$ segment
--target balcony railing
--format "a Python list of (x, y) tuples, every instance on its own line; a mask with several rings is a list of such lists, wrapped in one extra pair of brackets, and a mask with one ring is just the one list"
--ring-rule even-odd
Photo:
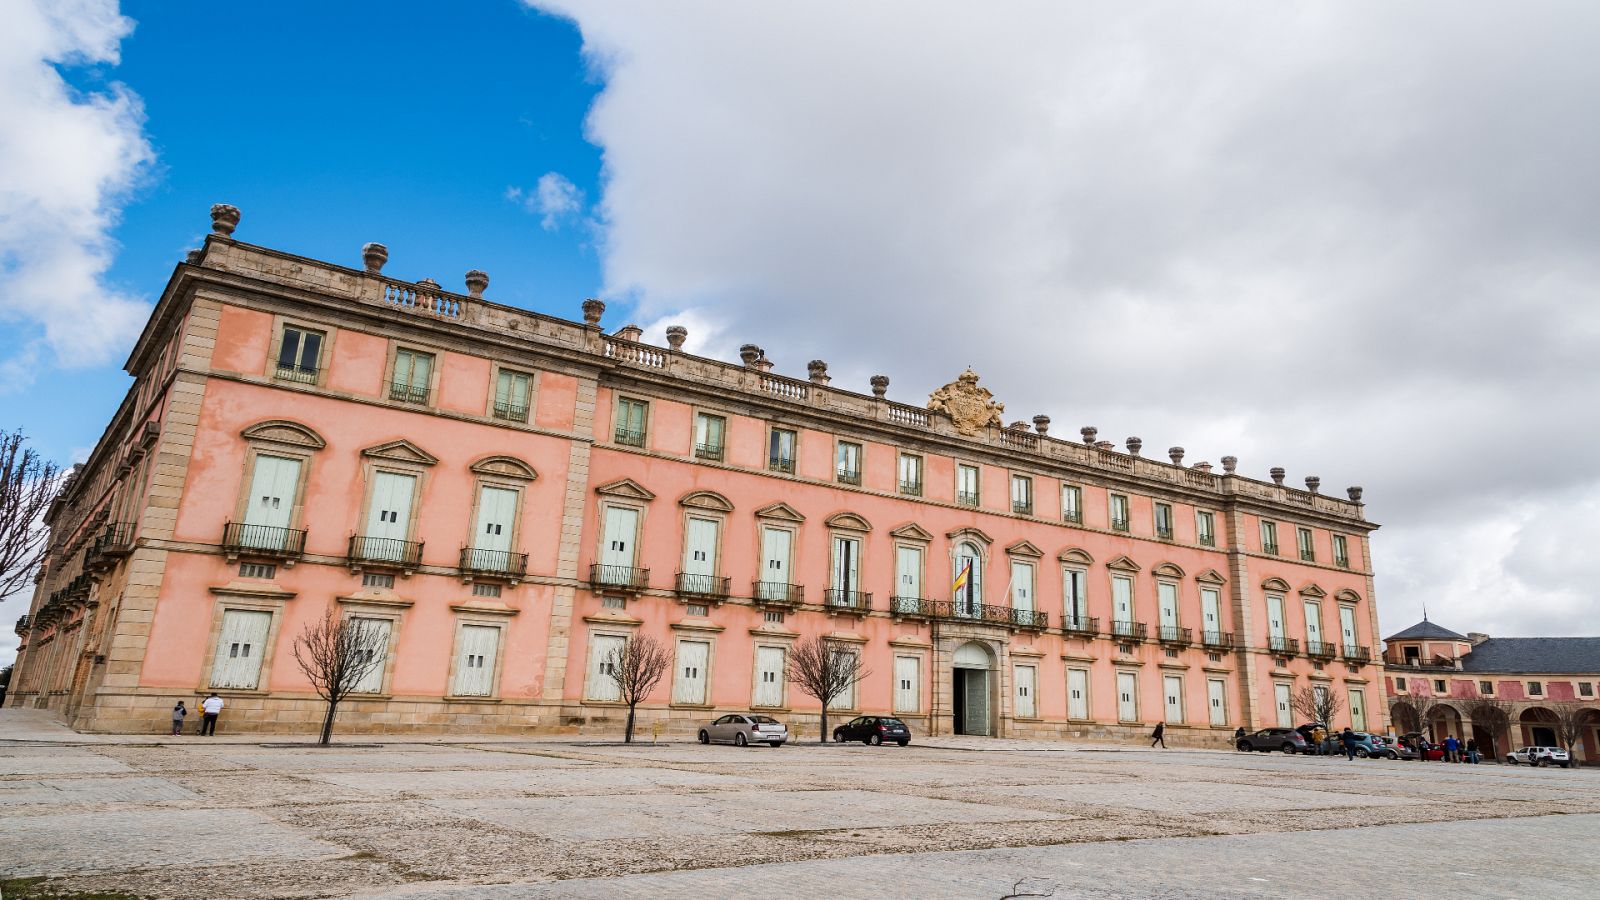
[(1269, 638), (1268, 646), (1270, 650), (1275, 653), (1286, 654), (1297, 654), (1299, 651), (1299, 640), (1295, 639), (1274, 636)]
[(1192, 628), (1184, 627), (1163, 625), (1158, 628), (1158, 640), (1165, 643), (1186, 645), (1192, 643)]
[(699, 459), (714, 461), (722, 461), (724, 457), (724, 449), (722, 445), (718, 444), (696, 444), (694, 451), (694, 456)]
[(772, 471), (789, 474), (793, 474), (795, 470), (795, 460), (791, 457), (781, 457), (769, 456), (768, 469)]
[(864, 592), (830, 588), (825, 591), (825, 605), (830, 609), (837, 609), (859, 611), (864, 611), (870, 608), (871, 602), (871, 594)]
[(1299, 556), (1302, 561), (1315, 562), (1315, 554), (1313, 550), (1301, 549)]
[(476, 576), (489, 576), (509, 578), (519, 578), (526, 574), (527, 554), (516, 552), (467, 547), (461, 549), (459, 566), (463, 573)]
[(253, 555), (286, 558), (297, 558), (303, 555), (306, 533), (305, 529), (293, 529), (243, 523), (225, 523), (222, 547), (228, 555)]
[(894, 615), (927, 618), (933, 615), (928, 601), (923, 598), (907, 596), (891, 596), (890, 601), (890, 610)]
[(1173, 536), (1173, 530), (1169, 527), (1158, 527), (1156, 529), (1156, 536), (1161, 539), (1166, 540), (1170, 540)]
[(374, 537), (362, 535), (352, 535), (349, 540), (347, 555), (351, 565), (363, 564), (413, 569), (419, 565), (423, 547), (423, 543), (398, 539)]
[(1144, 640), (1147, 635), (1147, 626), (1140, 622), (1113, 620), (1112, 625), (1111, 635), (1116, 638), (1132, 640)]
[(1063, 631), (1070, 634), (1090, 636), (1096, 636), (1099, 631), (1099, 617), (1075, 616), (1069, 615), (1063, 618)]
[(1129, 520), (1126, 518), (1113, 518), (1110, 523), (1113, 530), (1118, 531), (1125, 532), (1129, 531)]
[(20, 637), (26, 636), (31, 627), (31, 620), (29, 615), (23, 614), (18, 619), (15, 626), (15, 634)]
[(784, 582), (756, 581), (753, 585), (753, 598), (757, 603), (775, 606), (796, 607), (802, 604), (804, 599), (804, 586)]
[(1263, 552), (1272, 555), (1279, 555), (1279, 545), (1276, 543), (1267, 543), (1263, 545)]
[(721, 599), (728, 597), (730, 581), (728, 577), (680, 572), (676, 574), (675, 591), (681, 595), (703, 598)]
[(1198, 536), (1198, 543), (1202, 546), (1211, 547), (1215, 547), (1215, 539), (1214, 534), (1203, 533)]
[(1202, 643), (1207, 647), (1223, 649), (1233, 648), (1234, 643), (1234, 635), (1230, 632), (1207, 630), (1202, 630)]
[(1015, 514), (1032, 515), (1033, 511), (1033, 505), (1031, 501), (1019, 500), (1012, 500), (1012, 509)]
[(956, 495), (956, 502), (960, 505), (975, 507), (979, 505), (979, 495), (974, 492), (970, 492), (958, 491)]
[(901, 480), (899, 483), (899, 493), (912, 496), (921, 496), (923, 492), (923, 486), (921, 481), (909, 481)]
[(1362, 663), (1370, 662), (1371, 658), (1371, 652), (1369, 647), (1357, 645), (1345, 645), (1343, 648), (1343, 656), (1348, 661)]
[(396, 382), (390, 384), (389, 399), (393, 401), (426, 405), (428, 401), (429, 391), (427, 387), (414, 387), (408, 384)]
[(109, 523), (94, 544), (99, 554), (106, 557), (116, 557), (125, 556), (132, 551), (135, 536), (136, 526), (133, 522)]
[(596, 587), (609, 588), (621, 588), (633, 590), (642, 590), (648, 585), (650, 569), (596, 563), (591, 565), (590, 583)]
[(316, 384), (318, 376), (318, 369), (314, 367), (304, 367), (296, 365), (285, 366), (280, 364), (275, 371), (275, 377), (279, 380), (308, 384)]
[(1330, 658), (1336, 655), (1336, 648), (1334, 644), (1329, 642), (1308, 640), (1306, 645), (1308, 657)]
[(1068, 509), (1063, 514), (1063, 521), (1067, 523), (1078, 524), (1082, 524), (1082, 516), (1081, 511)]
[(1348, 555), (1344, 556), (1336, 556), (1335, 560), (1335, 564), (1337, 567), (1346, 569), (1350, 568), (1350, 561)]
[(495, 402), (492, 413), (494, 418), (509, 421), (521, 422), (525, 423), (528, 419), (529, 409), (528, 404), (516, 404)]
[(861, 474), (859, 470), (854, 471), (844, 470), (836, 470), (836, 480), (840, 483), (859, 486), (861, 482)]
[(1037, 610), (1012, 609), (1012, 622), (1018, 627), (1031, 630), (1045, 630), (1048, 626), (1048, 614)]
[(641, 430), (618, 427), (614, 432), (614, 442), (621, 445), (643, 447), (645, 442), (645, 433)]

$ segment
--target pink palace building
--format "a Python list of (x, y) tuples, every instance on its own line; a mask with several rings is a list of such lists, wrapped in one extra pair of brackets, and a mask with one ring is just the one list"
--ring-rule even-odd
[(1001, 406), (968, 370), (918, 406), (887, 400), (888, 377), (873, 376), (868, 394), (832, 386), (823, 361), (811, 361), (807, 380), (783, 376), (754, 344), (734, 364), (683, 353), (685, 330), (672, 326), (659, 347), (633, 326), (602, 332), (603, 303), (584, 300), (580, 324), (489, 302), (485, 273), (467, 272), (465, 295), (385, 276), (386, 248), (366, 244), (361, 269), (320, 262), (234, 240), (238, 209), (215, 206), (213, 234), (176, 269), (125, 366), (135, 381), (103, 436), (49, 511), (50, 549), (30, 610), (16, 625), (23, 642), (8, 704), (53, 710), (83, 731), (162, 730), (174, 703), (219, 691), (228, 702), (223, 731), (310, 732), (323, 709), (290, 654), (294, 636), (331, 607), (387, 632), (387, 661), (340, 710), (339, 731), (619, 732), (621, 706), (600, 661), (632, 634), (651, 634), (675, 649), (675, 667), (641, 710), (645, 730), (682, 735), (725, 711), (769, 711), (815, 737), (817, 704), (785, 679), (785, 655), (798, 638), (825, 633), (860, 655), (871, 674), (835, 703), (837, 714), (895, 713), (918, 733), (1066, 738), (1142, 735), (1163, 720), (1173, 743), (1226, 746), (1234, 729), (1300, 724), (1290, 696), (1308, 686), (1341, 695), (1340, 725), (1379, 731), (1387, 725), (1369, 542), (1359, 487), (1345, 499), (1285, 486), (1281, 468), (1265, 483), (1210, 464), (1146, 458), (1136, 437), (1120, 451), (1085, 427), (1078, 441), (1050, 436), (1048, 417), (1004, 425)]

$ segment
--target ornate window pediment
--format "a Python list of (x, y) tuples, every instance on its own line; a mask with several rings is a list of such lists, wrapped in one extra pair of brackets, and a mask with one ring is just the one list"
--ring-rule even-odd
[(656, 495), (632, 479), (625, 478), (620, 480), (601, 485), (595, 489), (595, 493), (641, 501), (652, 501)]
[(869, 532), (873, 529), (869, 522), (859, 515), (848, 512), (842, 512), (829, 517), (824, 523), (831, 528), (865, 532)]
[(755, 515), (758, 518), (792, 522), (803, 522), (805, 517), (787, 503), (778, 502), (756, 510)]
[(1319, 598), (1327, 596), (1325, 591), (1313, 582), (1299, 588), (1298, 594), (1305, 596)]
[(472, 464), (469, 468), (475, 473), (531, 481), (537, 478), (537, 472), (530, 466), (517, 458), (503, 455), (486, 457)]
[(1166, 577), (1181, 578), (1185, 576), (1185, 571), (1173, 563), (1168, 562), (1157, 565), (1153, 570), (1153, 574)]
[(408, 440), (400, 439), (361, 450), (363, 456), (417, 465), (431, 466), (437, 463), (438, 459)]
[(243, 429), (242, 436), (250, 441), (279, 444), (305, 449), (322, 450), (326, 445), (326, 440), (309, 427), (287, 420), (266, 420)]
[(1141, 567), (1129, 557), (1125, 555), (1116, 558), (1110, 561), (1106, 564), (1107, 568), (1116, 570), (1136, 572), (1141, 571)]
[(1288, 583), (1280, 578), (1273, 577), (1266, 580), (1261, 584), (1264, 590), (1277, 592), (1286, 592), (1290, 589)]
[(953, 541), (975, 541), (987, 545), (991, 545), (994, 539), (979, 529), (971, 527), (965, 527), (947, 533), (946, 537)]
[(679, 498), (679, 504), (685, 507), (689, 507), (724, 512), (730, 512), (734, 509), (733, 504), (724, 496), (714, 491), (700, 490), (688, 493)]
[(1335, 599), (1342, 602), (1359, 603), (1362, 599), (1359, 594), (1349, 589), (1342, 589), (1335, 593)]
[(1090, 554), (1083, 550), (1078, 548), (1066, 548), (1058, 554), (1058, 558), (1061, 562), (1082, 565), (1093, 565), (1094, 559)]
[(892, 537), (922, 542), (932, 542), (933, 535), (914, 523), (907, 523), (889, 532)]
[(1044, 555), (1039, 548), (1027, 540), (1021, 540), (1012, 544), (1005, 548), (1005, 552), (1010, 555), (1040, 558)]
[(1196, 580), (1203, 583), (1216, 584), (1223, 584), (1227, 582), (1222, 576), (1213, 569), (1208, 569), (1195, 576)]

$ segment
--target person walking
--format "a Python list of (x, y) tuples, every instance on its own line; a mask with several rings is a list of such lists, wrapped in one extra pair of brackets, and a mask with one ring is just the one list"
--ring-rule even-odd
[(1347, 760), (1353, 760), (1357, 758), (1356, 751), (1358, 740), (1354, 732), (1350, 727), (1346, 727), (1341, 734), (1341, 739)]
[(1454, 735), (1448, 735), (1444, 742), (1445, 762), (1460, 763), (1459, 742)]
[(172, 721), (171, 735), (176, 736), (181, 735), (185, 717), (189, 713), (184, 703), (181, 699), (171, 711)]
[(1467, 761), (1472, 764), (1478, 764), (1480, 760), (1480, 754), (1476, 740), (1473, 738), (1467, 740), (1466, 749)]
[(1241, 745), (1241, 742), (1246, 738), (1246, 732), (1245, 727), (1241, 726), (1236, 729), (1234, 734), (1234, 738), (1236, 749), (1241, 750), (1247, 749)]
[(1159, 743), (1164, 750), (1166, 747), (1164, 740), (1164, 733), (1165, 723), (1161, 722), (1156, 725), (1152, 733), (1152, 742), (1151, 747), (1153, 748)]
[(213, 692), (201, 704), (203, 715), (200, 734), (204, 736), (214, 736), (218, 717), (225, 704), (221, 697)]

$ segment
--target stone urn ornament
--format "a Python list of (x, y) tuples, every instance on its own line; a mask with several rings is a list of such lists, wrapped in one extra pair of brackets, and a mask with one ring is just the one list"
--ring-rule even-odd
[(240, 210), (236, 207), (228, 204), (214, 204), (210, 210), (213, 233), (226, 237), (230, 237), (239, 223), (241, 216)]

